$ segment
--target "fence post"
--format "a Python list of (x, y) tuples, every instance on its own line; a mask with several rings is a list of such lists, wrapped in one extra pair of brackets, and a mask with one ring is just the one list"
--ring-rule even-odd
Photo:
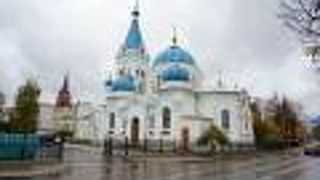
[(143, 147), (144, 153), (147, 153), (148, 147), (147, 148), (148, 144), (148, 141), (146, 137), (144, 140), (144, 149)]
[(103, 155), (107, 155), (108, 153), (108, 141), (106, 137), (105, 137), (103, 141)]
[(112, 137), (110, 137), (108, 143), (108, 155), (111, 156), (113, 155), (113, 141)]
[(173, 153), (176, 154), (177, 153), (176, 140), (177, 139), (173, 139)]
[(129, 141), (128, 143), (128, 138), (129, 137), (125, 136), (125, 149), (124, 147), (125, 152), (125, 156), (128, 156), (129, 154), (129, 143), (128, 145)]
[(63, 158), (64, 144), (64, 136), (59, 137), (61, 138), (60, 141), (59, 143), (58, 141), (58, 156), (59, 160), (62, 160)]
[(159, 147), (160, 145), (159, 150), (160, 151), (158, 152), (163, 153), (163, 140), (164, 139), (160, 138)]
[[(25, 156), (26, 152), (25, 154), (25, 149), (28, 145), (27, 144), (27, 134), (25, 133), (23, 133), (23, 144), (20, 145), (22, 145), (21, 148), (21, 160), (25, 160)], [(14, 140), (18, 138), (13, 137)]]

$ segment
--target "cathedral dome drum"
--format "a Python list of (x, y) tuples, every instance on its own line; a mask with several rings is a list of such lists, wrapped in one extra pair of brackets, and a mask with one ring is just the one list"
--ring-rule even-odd
[(161, 76), (162, 80), (167, 81), (188, 81), (190, 78), (190, 74), (188, 70), (177, 65), (174, 65), (170, 67), (162, 72)]
[(113, 81), (112, 82), (109, 80), (106, 81), (106, 86), (111, 86), (111, 90), (114, 91), (135, 91), (136, 88), (135, 85), (133, 76), (129, 75), (122, 75), (118, 77)]

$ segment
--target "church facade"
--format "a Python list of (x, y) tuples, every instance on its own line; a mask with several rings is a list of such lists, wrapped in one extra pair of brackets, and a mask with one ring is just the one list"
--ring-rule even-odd
[(129, 31), (119, 51), (116, 56), (114, 70), (104, 83), (106, 94), (106, 108), (104, 108), (104, 119), (99, 131), (100, 137), (107, 138), (112, 138), (121, 140), (126, 136), (131, 144), (141, 144), (144, 139), (153, 140), (160, 140), (176, 142), (178, 146), (187, 147), (195, 144), (197, 140), (206, 129), (212, 124), (216, 125), (228, 136), (232, 143), (237, 144), (253, 145), (254, 139), (252, 125), (252, 120), (249, 105), (250, 98), (246, 90), (237, 88), (226, 88), (220, 81), (215, 89), (202, 88), (203, 80), (201, 71), (197, 63), (197, 59), (186, 50), (179, 45), (176, 35), (172, 38), (172, 43), (165, 49), (151, 59), (145, 47), (139, 23), (140, 13), (137, 7), (132, 11), (132, 19)]

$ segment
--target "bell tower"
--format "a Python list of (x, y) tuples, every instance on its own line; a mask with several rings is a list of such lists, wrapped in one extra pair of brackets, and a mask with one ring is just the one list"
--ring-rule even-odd
[(119, 49), (115, 59), (115, 73), (110, 81), (109, 86), (112, 86), (112, 83), (117, 82), (118, 79), (127, 79), (133, 82), (135, 87), (135, 92), (142, 93), (146, 92), (148, 85), (148, 77), (150, 72), (149, 67), (149, 55), (146, 49), (142, 34), (140, 28), (140, 17), (139, 2), (137, 1), (131, 13), (132, 20), (128, 31), (123, 43), (122, 44)]
[(75, 120), (73, 108), (71, 100), (71, 94), (69, 88), (69, 76), (65, 75), (62, 86), (58, 93), (54, 109), (54, 117), (55, 127), (56, 131), (66, 133), (66, 135), (70, 135), (74, 133), (75, 127), (74, 120)]

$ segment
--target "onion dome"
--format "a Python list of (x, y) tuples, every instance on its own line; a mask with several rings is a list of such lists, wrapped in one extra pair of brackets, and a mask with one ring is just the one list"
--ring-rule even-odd
[(155, 66), (159, 64), (178, 63), (182, 63), (190, 65), (195, 65), (195, 63), (194, 59), (191, 54), (182, 48), (177, 44), (177, 40), (176, 29), (174, 28), (172, 40), (172, 44), (170, 47), (166, 49), (162, 52), (156, 57), (153, 65)]
[(168, 69), (164, 70), (160, 76), (164, 81), (188, 81), (190, 78), (190, 74), (187, 69), (180, 67), (176, 65), (169, 67)]
[(186, 51), (180, 47), (176, 45), (173, 45), (158, 55), (155, 60), (153, 65), (155, 66), (160, 64), (175, 63), (182, 63), (192, 65), (196, 64), (195, 63), (193, 57)]
[(136, 88), (135, 87), (134, 78), (130, 75), (122, 75), (120, 76), (112, 82), (111, 89), (113, 91), (135, 91)]

